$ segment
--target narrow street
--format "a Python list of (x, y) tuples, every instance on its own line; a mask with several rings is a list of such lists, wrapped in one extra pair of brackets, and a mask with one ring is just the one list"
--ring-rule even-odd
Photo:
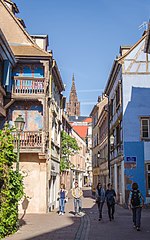
[(12, 236), (4, 238), (7, 240), (149, 240), (150, 236), (150, 209), (143, 209), (142, 216), (142, 222), (141, 231), (137, 232), (132, 226), (131, 212), (127, 209), (117, 206), (116, 205), (115, 220), (110, 222), (107, 215), (107, 211), (106, 204), (104, 205), (103, 214), (103, 219), (100, 223), (98, 220), (98, 215), (97, 206), (94, 201), (91, 194), (91, 190), (88, 188), (84, 188), (83, 209), (83, 213), (81, 217), (75, 217), (73, 214), (73, 200), (70, 196), (69, 201), (66, 205), (66, 212), (64, 216), (59, 216), (56, 211), (52, 212), (48, 214), (27, 214), (22, 222), (22, 226), (17, 233)]

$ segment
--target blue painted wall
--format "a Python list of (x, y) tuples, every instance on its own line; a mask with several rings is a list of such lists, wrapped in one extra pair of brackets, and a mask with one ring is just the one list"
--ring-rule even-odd
[[(140, 120), (142, 116), (150, 116), (150, 80), (148, 74), (147, 76), (143, 74), (144, 75), (124, 75), (123, 78), (123, 133), (124, 149), (125, 171), (125, 175), (127, 176), (128, 182), (131, 180), (131, 184), (125, 186), (126, 190), (130, 190), (132, 182), (138, 182), (139, 188), (142, 192), (143, 196), (146, 197), (146, 189), (145, 170), (144, 147), (144, 143), (140, 137)], [(131, 163), (131, 168), (127, 167), (126, 162), (126, 156), (136, 156), (136, 164), (134, 168)], [(150, 160), (150, 155), (149, 158)]]
[[(132, 168), (125, 168), (125, 174), (131, 182), (137, 182), (139, 186), (139, 188), (145, 199), (146, 195), (146, 185), (145, 176), (144, 159), (144, 143), (142, 142), (124, 142), (124, 161), (126, 165), (130, 164), (131, 167), (131, 163), (127, 162), (127, 157), (132, 156), (136, 157), (136, 162), (132, 164)], [(126, 190), (131, 190), (131, 184), (127, 184), (129, 185), (126, 185)]]
[(150, 116), (150, 88), (136, 87), (131, 87), (131, 89), (129, 90), (128, 88), (128, 92), (131, 90), (131, 96), (129, 101), (127, 102), (126, 107), (124, 113), (123, 119), (124, 135), (124, 141), (141, 141), (140, 136), (140, 117), (143, 116)]
[(32, 68), (28, 66), (23, 66), (25, 67), (19, 66), (17, 66), (13, 71), (13, 76), (29, 77), (39, 78), (43, 78), (44, 76), (44, 68), (41, 64), (41, 66), (32, 66)]

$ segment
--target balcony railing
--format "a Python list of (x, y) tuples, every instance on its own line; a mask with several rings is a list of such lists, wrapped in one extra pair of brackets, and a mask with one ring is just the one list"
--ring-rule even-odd
[(15, 94), (23, 94), (21, 95), (26, 94), (44, 94), (45, 90), (44, 89), (44, 79), (33, 79), (31, 80), (27, 79), (29, 80), (23, 79), (14, 79), (14, 83), (13, 92)]
[[(30, 151), (29, 152), (33, 150), (35, 152), (44, 152), (44, 148), (43, 147), (44, 145), (43, 138), (44, 140), (43, 136), (43, 132), (39, 131), (25, 131), (20, 133), (20, 151), (22, 152), (26, 152)], [(17, 144), (18, 134), (17, 132), (13, 132), (14, 140), (14, 146), (16, 150), (17, 148)]]

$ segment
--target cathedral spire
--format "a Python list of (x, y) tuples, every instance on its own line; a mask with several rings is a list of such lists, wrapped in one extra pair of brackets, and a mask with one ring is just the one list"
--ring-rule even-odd
[[(71, 89), (70, 96), (69, 100), (70, 99), (70, 97), (71, 99), (73, 92), (76, 97), (77, 98), (77, 95), (75, 83), (74, 75), (73, 73), (72, 80), (72, 84)], [(76, 99), (76, 100), (77, 100), (78, 99)]]
[(72, 79), (72, 83), (69, 99), (69, 103), (67, 103), (67, 109), (66, 109), (69, 116), (80, 116), (80, 101), (79, 103), (76, 90), (75, 81), (74, 75), (73, 73)]

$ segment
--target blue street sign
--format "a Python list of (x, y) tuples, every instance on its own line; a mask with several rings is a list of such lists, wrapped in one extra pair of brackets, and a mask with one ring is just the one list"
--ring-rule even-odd
[(136, 163), (137, 159), (137, 157), (135, 156), (127, 156), (126, 159), (127, 162), (132, 162)]

